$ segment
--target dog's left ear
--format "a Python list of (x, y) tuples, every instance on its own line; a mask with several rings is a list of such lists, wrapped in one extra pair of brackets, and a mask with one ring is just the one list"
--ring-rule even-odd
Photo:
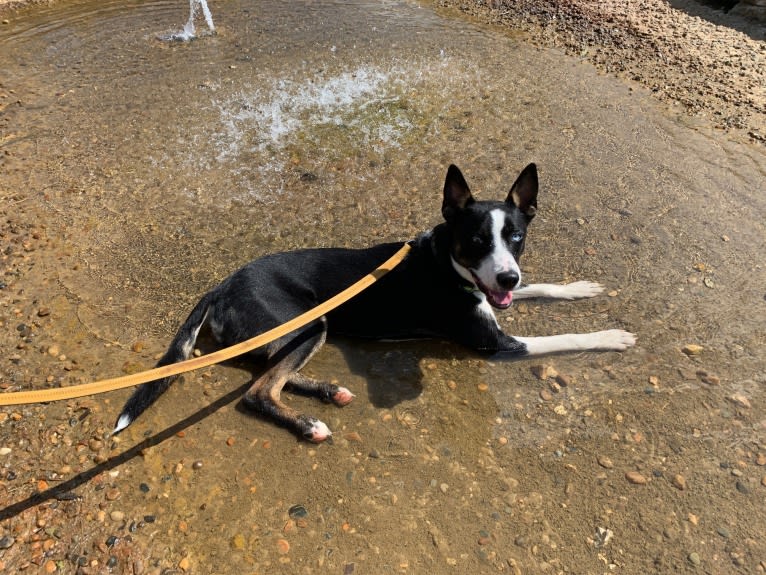
[(505, 203), (515, 206), (531, 220), (536, 213), (537, 205), (536, 201), (539, 188), (537, 170), (535, 163), (530, 163), (521, 172), (512, 186)]
[(475, 201), (465, 180), (460, 170), (454, 165), (450, 165), (446, 176), (443, 195), (442, 213), (444, 218), (449, 221), (455, 214), (470, 205)]

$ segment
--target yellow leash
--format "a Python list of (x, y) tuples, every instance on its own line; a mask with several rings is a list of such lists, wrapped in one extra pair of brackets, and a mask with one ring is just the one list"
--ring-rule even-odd
[(187, 372), (222, 362), (267, 344), (319, 318), (361, 292), (390, 271), (400, 263), (411, 249), (406, 242), (403, 247), (377, 268), (346, 289), (315, 307), (275, 328), (257, 336), (234, 345), (203, 356), (129, 375), (69, 387), (0, 394), (0, 406), (48, 402), (98, 394), (128, 387)]

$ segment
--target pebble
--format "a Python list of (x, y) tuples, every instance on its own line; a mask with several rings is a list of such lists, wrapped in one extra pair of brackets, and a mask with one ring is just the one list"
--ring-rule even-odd
[(231, 540), (231, 544), (232, 548), (238, 550), (242, 550), (245, 548), (246, 542), (244, 535), (238, 532)]
[(14, 537), (7, 535), (6, 535), (0, 538), (0, 549), (8, 549), (14, 545), (15, 541)]
[(178, 566), (181, 570), (185, 572), (189, 570), (191, 565), (189, 560), (188, 557), (183, 557), (179, 562)]
[(123, 521), (125, 516), (124, 512), (120, 511), (112, 511), (110, 514), (110, 518), (114, 521), (116, 522)]
[(598, 456), (597, 459), (597, 463), (602, 467), (608, 469), (612, 469), (613, 467), (613, 463), (611, 459), (609, 457), (605, 456)]
[(308, 512), (303, 505), (298, 504), (292, 506), (288, 511), (289, 517), (293, 519), (299, 519), (304, 518), (308, 516)]
[(751, 408), (751, 404), (748, 398), (742, 394), (737, 393), (730, 396), (730, 398), (737, 406), (748, 409)]
[(688, 555), (688, 561), (692, 564), (698, 567), (701, 563), (701, 559), (698, 553), (694, 552), (693, 552)]
[(630, 483), (638, 485), (644, 485), (648, 483), (648, 480), (640, 472), (636, 471), (629, 471), (625, 473), (625, 477)]
[(677, 474), (673, 477), (672, 481), (672, 485), (678, 489), (681, 490), (685, 490), (686, 488), (686, 481), (683, 475), (679, 474)]
[(203, 467), (203, 463), (201, 460), (197, 460), (193, 462), (192, 467), (193, 470), (198, 470), (202, 468)]
[(346, 434), (344, 436), (345, 439), (350, 442), (360, 442), (363, 440), (358, 432), (353, 431)]
[(0, 456), (2, 456), (7, 455), (11, 453), (12, 449), (8, 447), (4, 447), (0, 448)]
[(571, 385), (572, 381), (572, 377), (568, 375), (562, 374), (558, 374), (555, 378), (556, 381), (559, 385), (563, 387), (567, 387)]
[(686, 344), (682, 349), (683, 353), (689, 356), (697, 356), (702, 352), (704, 348), (697, 344)]
[(114, 501), (120, 498), (121, 494), (120, 490), (116, 488), (112, 488), (106, 490), (105, 496), (108, 501)]
[(737, 491), (743, 494), (747, 494), (750, 493), (750, 489), (745, 483), (740, 480), (739, 479), (736, 483), (736, 487)]
[(290, 549), (290, 546), (289, 542), (285, 539), (278, 539), (277, 542), (277, 549), (279, 553), (283, 555), (288, 553)]

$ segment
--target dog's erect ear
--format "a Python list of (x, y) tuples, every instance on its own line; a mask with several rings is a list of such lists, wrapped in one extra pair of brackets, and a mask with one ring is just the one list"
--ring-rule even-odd
[(471, 194), (469, 187), (459, 169), (454, 165), (450, 165), (445, 180), (442, 213), (445, 220), (449, 220), (459, 211), (467, 207), (475, 201)]
[(522, 171), (512, 186), (505, 203), (507, 203), (515, 206), (530, 219), (536, 214), (537, 203), (536, 202), (538, 191), (538, 178), (536, 164), (530, 163)]

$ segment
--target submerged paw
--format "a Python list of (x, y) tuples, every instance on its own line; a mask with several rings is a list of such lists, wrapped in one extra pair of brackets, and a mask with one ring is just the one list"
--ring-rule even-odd
[(346, 405), (354, 399), (355, 395), (351, 391), (344, 387), (338, 387), (337, 391), (332, 395), (332, 400), (336, 405), (341, 407)]
[(304, 438), (315, 443), (321, 443), (331, 437), (332, 433), (328, 427), (320, 420), (313, 418), (307, 418), (307, 423), (308, 425), (306, 429), (303, 433)]

